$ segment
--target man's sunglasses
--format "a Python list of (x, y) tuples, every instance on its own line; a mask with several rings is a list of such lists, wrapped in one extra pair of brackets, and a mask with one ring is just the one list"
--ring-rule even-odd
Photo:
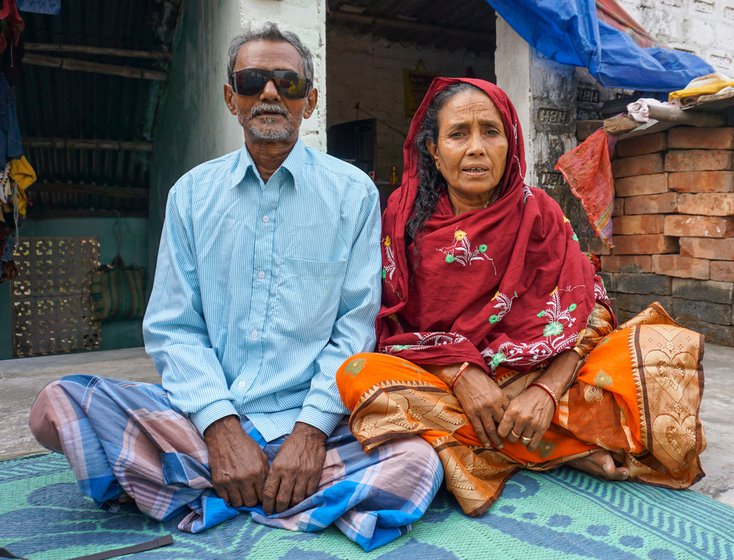
[(233, 72), (230, 76), (230, 82), (235, 92), (240, 95), (251, 96), (259, 94), (270, 80), (273, 80), (279, 93), (284, 97), (291, 99), (300, 99), (306, 97), (311, 87), (311, 81), (297, 72), (286, 70), (267, 70), (256, 68), (246, 68)]

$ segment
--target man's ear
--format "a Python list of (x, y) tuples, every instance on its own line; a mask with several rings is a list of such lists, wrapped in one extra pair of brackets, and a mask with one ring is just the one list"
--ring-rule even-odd
[(230, 84), (226, 83), (224, 85), (224, 99), (227, 106), (231, 114), (237, 116), (237, 109), (234, 98), (236, 94)]
[(303, 114), (303, 119), (308, 119), (313, 113), (317, 105), (318, 99), (318, 92), (316, 88), (311, 88), (306, 98), (306, 103)]

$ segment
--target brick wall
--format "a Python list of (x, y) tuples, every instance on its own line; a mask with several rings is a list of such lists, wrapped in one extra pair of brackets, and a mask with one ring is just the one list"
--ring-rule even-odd
[(660, 301), (672, 316), (683, 325), (703, 333), (709, 342), (734, 346), (734, 128), (700, 128), (678, 127), (665, 132), (618, 141), (612, 165), (615, 177), (614, 248), (601, 256), (603, 276), (621, 321), (627, 320), (654, 300)]

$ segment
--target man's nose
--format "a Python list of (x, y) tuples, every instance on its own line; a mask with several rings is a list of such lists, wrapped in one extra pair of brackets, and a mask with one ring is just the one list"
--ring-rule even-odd
[(260, 98), (262, 100), (280, 100), (280, 95), (278, 90), (273, 79), (270, 79), (265, 85), (261, 93)]

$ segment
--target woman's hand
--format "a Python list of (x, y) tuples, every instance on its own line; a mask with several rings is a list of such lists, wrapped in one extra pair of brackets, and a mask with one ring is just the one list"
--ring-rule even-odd
[(543, 436), (550, 426), (555, 410), (554, 402), (549, 394), (538, 386), (529, 386), (511, 401), (498, 427), (498, 435), (513, 443), (519, 440), (524, 444), (529, 440), (526, 447), (533, 452), (538, 446)]
[(503, 444), (496, 427), (502, 420), (510, 400), (505, 396), (500, 388), (482, 369), (475, 365), (469, 365), (461, 376), (454, 384), (453, 391), (467, 416), (480, 440), (486, 445), (492, 445), (497, 448), (502, 448)]
[[(541, 387), (531, 384), (512, 400), (503, 417), (498, 427), (498, 435), (513, 443), (519, 440), (531, 451), (536, 450), (543, 436), (550, 426), (555, 410), (555, 403), (553, 397)], [(567, 351), (557, 355), (546, 371), (536, 381), (542, 383), (559, 398), (563, 395), (574, 380), (581, 358), (576, 352)]]

